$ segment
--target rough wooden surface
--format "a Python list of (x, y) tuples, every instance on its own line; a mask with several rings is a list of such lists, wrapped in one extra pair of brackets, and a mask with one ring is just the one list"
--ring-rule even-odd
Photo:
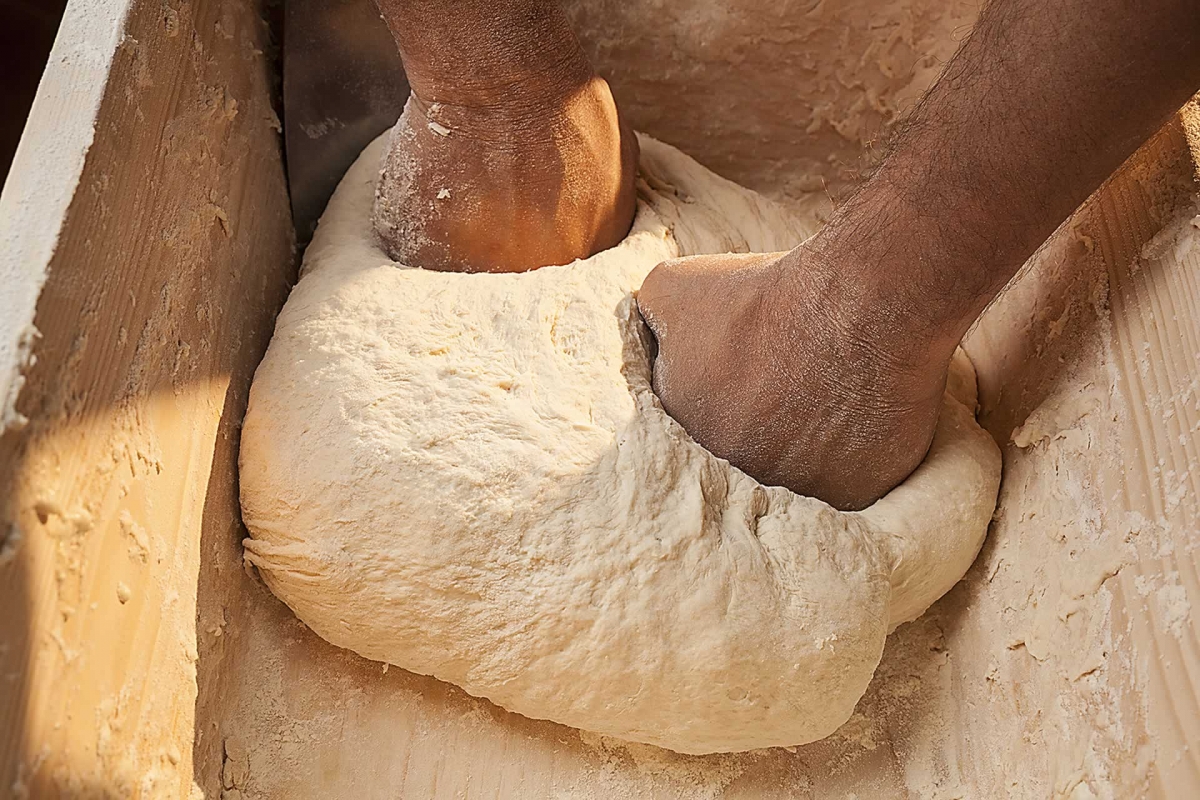
[[(196, 620), (201, 539), (227, 535), (236, 524), (232, 462), (248, 379), (263, 350), (293, 271), (292, 239), (276, 119), (269, 100), (274, 79), (268, 32), (257, 4), (248, 0), (137, 0), (115, 18), (122, 26), (108, 76), (85, 74), (105, 88), (94, 117), (95, 133), (64, 216), (49, 207), (38, 221), (52, 237), (61, 218), (65, 222), (43, 265), (49, 272), (33, 322), (40, 334), (16, 409), (31, 421), (0, 439), (4, 552), (0, 576), (0, 796), (187, 797), (191, 792), (198, 647)], [(73, 65), (52, 55), (39, 112), (51, 119), (72, 119)], [(44, 179), (45, 165), (19, 158), (5, 191)], [(102, 24), (76, 30), (66, 49), (106, 48)]]
[[(1018, 281), (989, 309), (967, 342), (980, 371), (983, 421), (1006, 450), (1000, 510), (977, 566), (958, 589), (965, 609), (956, 622), (951, 651), (961, 684), (947, 718), (955, 730), (972, 731), (959, 748), (964, 785), (1025, 798), (1047, 788), (1055, 797), (1180, 797), (1200, 792), (1197, 756), (1197, 634), (1189, 603), (1200, 600), (1196, 579), (1197, 535), (1197, 377), (1200, 373), (1199, 240), (1193, 236), (1198, 206), (1194, 128), (1198, 110), (1192, 104), (1114, 175), (1033, 259)], [(966, 689), (980, 675), (991, 687), (982, 703)]]

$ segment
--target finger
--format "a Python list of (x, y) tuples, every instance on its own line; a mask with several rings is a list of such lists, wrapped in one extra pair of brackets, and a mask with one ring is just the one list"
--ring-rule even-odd
[(648, 274), (636, 296), (640, 313), (656, 337), (664, 334), (668, 319), (673, 315), (674, 309), (682, 306), (680, 298), (692, 287), (693, 279), (706, 263), (722, 257), (709, 255), (682, 257), (661, 262)]
[(673, 291), (672, 287), (676, 282), (672, 269), (671, 262), (664, 262), (654, 268), (646, 278), (636, 296), (639, 313), (657, 340), (665, 333), (666, 325), (664, 319), (665, 312), (663, 307), (668, 301)]
[(655, 336), (660, 339), (665, 335), (673, 320), (692, 312), (697, 305), (703, 305), (707, 299), (706, 295), (729, 273), (746, 268), (756, 268), (778, 259), (781, 253), (726, 253), (686, 256), (661, 262), (649, 273), (637, 295), (639, 311)]

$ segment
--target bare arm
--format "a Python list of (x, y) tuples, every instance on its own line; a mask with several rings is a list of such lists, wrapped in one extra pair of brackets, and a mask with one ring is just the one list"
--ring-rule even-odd
[(920, 463), (933, 436), (949, 358), (970, 324), (1057, 226), (1124, 160), (1200, 87), (1200, 9), (1190, 0), (993, 0), (940, 78), (902, 126), (879, 169), (812, 242), (780, 257), (747, 256), (664, 263), (648, 277), (638, 301), (660, 343), (655, 386), (667, 410), (702, 444), (760, 479), (819, 497), (841, 508), (863, 508), (901, 481)]
[(843, 261), (861, 265), (857, 278), (903, 300), (906, 309), (927, 320), (944, 356), (1025, 261), (1098, 186), (1200, 88), (1200, 7), (1189, 0), (996, 0), (986, 6), (973, 32), (898, 132), (889, 155), (871, 181), (820, 238), (820, 244)]
[(416, 95), (426, 102), (476, 107), (493, 106), (504, 111), (523, 104), (542, 107), (564, 94), (572, 93), (593, 78), (592, 70), (558, 3), (551, 0), (374, 0), (396, 41), (409, 82)]
[(636, 139), (620, 119), (607, 84), (594, 73), (556, 0), (375, 0), (397, 44), (413, 92), (391, 138), (381, 174), (373, 213), (375, 228), (387, 252), (398, 261), (431, 269), (463, 271), (522, 271), (550, 264), (565, 264), (616, 244), (628, 232), (635, 210)]

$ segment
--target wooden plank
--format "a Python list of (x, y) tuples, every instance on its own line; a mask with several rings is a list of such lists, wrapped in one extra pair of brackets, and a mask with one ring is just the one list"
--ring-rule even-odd
[[(1117, 447), (1122, 461), (1109, 464), (1104, 476), (1137, 550), (1115, 578), (1113, 625), (1121, 646), (1129, 649), (1129, 673), (1138, 690), (1120, 698), (1126, 708), (1142, 701), (1147, 737), (1139, 744), (1150, 764), (1147, 785), (1158, 798), (1200, 795), (1200, 629), (1191, 604), (1200, 602), (1200, 375), (1200, 203), (1191, 193), (1200, 142), (1200, 107), (1193, 100), (1179, 120), (1188, 147), (1175, 150), (1183, 157), (1172, 179), (1156, 181), (1151, 174), (1103, 197), (1106, 223), (1098, 240), (1108, 267), (1112, 321), (1111, 349), (1115, 384), (1125, 406)], [(1189, 196), (1179, 204), (1162, 203), (1160, 186), (1186, 184)]]
[(71, 5), (63, 20), (0, 198), (0, 240), (6, 244), (0, 252), (0, 349), (0, 431), (16, 420), (11, 410), (22, 381), (19, 372), (27, 360), (33, 314), (71, 200), (78, 187), (85, 158), (94, 138), (94, 125), (114, 55), (123, 29), (129, 0), (84, 0)]
[[(165, 797), (192, 794), (197, 686), (197, 584), (202, 539), (229, 535), (238, 518), (232, 494), (236, 435), (251, 371), (263, 351), (293, 271), (293, 249), (276, 116), (270, 101), (274, 79), (269, 33), (257, 2), (150, 0), (103, 4), (73, 0), (2, 203), (21, 207), (20, 223), (39, 236), (23, 269), (36, 271), (34, 324), (40, 333), (16, 408), (30, 423), (0, 439), (5, 556), (0, 568), (0, 680), (0, 794), (42, 798), (60, 796)], [(80, 104), (74, 81), (99, 90), (93, 105)], [(35, 183), (43, 193), (24, 194)]]

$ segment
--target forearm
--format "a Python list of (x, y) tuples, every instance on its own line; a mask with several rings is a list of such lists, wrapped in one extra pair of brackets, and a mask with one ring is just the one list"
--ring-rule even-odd
[(592, 70), (569, 26), (567, 19), (557, 0), (375, 0), (396, 41), (410, 85), (421, 100), (456, 105), (477, 105), (493, 94), (496, 105), (517, 106), (524, 99), (542, 105), (557, 92), (567, 96), (592, 77)]
[(929, 331), (939, 351), (951, 350), (977, 316), (1057, 226), (1200, 87), (1200, 11), (1191, 0), (994, 0), (937, 82), (901, 126), (888, 155), (865, 187), (841, 209), (815, 244), (842, 264), (861, 264), (856, 279), (877, 295), (894, 299), (915, 326)]

